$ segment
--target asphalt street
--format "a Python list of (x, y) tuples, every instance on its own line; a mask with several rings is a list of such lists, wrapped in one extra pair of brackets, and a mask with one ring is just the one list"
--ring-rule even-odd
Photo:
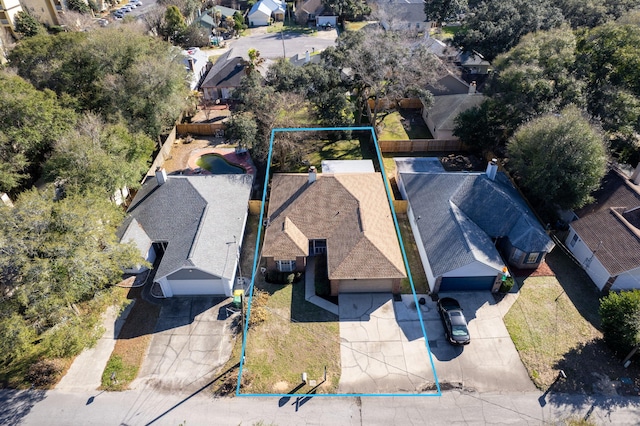
[(174, 425), (182, 424), (193, 425), (213, 424), (218, 425), (260, 424), (287, 425), (396, 425), (419, 424), (440, 425), (462, 423), (469, 425), (501, 424), (536, 425), (557, 423), (567, 419), (575, 420), (588, 419), (594, 424), (637, 425), (640, 421), (640, 400), (620, 397), (596, 397), (535, 392), (502, 394), (498, 393), (477, 394), (448, 391), (440, 397), (417, 396), (413, 397), (293, 397), (289, 398), (269, 397), (212, 398), (206, 387), (192, 394), (164, 393), (148, 389), (109, 393), (104, 392), (24, 391), (0, 390), (0, 424), (9, 425)]

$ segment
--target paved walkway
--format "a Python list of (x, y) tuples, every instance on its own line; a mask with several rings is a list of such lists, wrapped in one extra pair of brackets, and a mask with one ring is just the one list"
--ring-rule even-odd
[(102, 326), (105, 328), (105, 332), (94, 347), (84, 350), (81, 354), (77, 356), (67, 373), (60, 381), (56, 387), (57, 390), (66, 391), (92, 391), (96, 389), (101, 385), (102, 375), (107, 362), (110, 357), (115, 345), (116, 339), (132, 307), (135, 302), (132, 302), (118, 318), (118, 311), (116, 306), (110, 306), (103, 316)]
[(338, 306), (316, 295), (315, 290), (315, 262), (316, 258), (312, 256), (307, 258), (307, 263), (305, 271), (305, 300), (336, 315), (339, 315), (339, 310)]

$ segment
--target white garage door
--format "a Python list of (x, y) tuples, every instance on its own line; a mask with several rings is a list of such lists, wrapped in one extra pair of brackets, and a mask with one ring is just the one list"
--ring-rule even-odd
[(230, 294), (230, 290), (225, 290), (225, 281), (221, 280), (170, 280), (169, 282), (174, 296), (214, 295), (219, 295), (224, 296)]
[(388, 279), (380, 280), (371, 279), (373, 280), (344, 280), (339, 283), (339, 293), (360, 293), (383, 292), (392, 292), (392, 280)]

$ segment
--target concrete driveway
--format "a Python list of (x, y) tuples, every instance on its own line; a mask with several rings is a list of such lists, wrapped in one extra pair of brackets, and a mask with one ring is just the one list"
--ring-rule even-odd
[(195, 391), (206, 385), (214, 378), (218, 371), (229, 359), (233, 345), (232, 324), (239, 319), (239, 313), (228, 317), (226, 308), (230, 305), (231, 298), (196, 297), (164, 299), (154, 334), (144, 361), (137, 378), (131, 385), (131, 389), (141, 389), (145, 387), (169, 391)]
[(393, 302), (391, 294), (374, 293), (370, 294), (340, 294), (339, 299), (341, 351), (342, 372), (339, 387), (339, 393), (415, 393), (423, 390), (435, 382), (422, 332), (416, 310), (412, 314), (402, 302)]
[[(340, 393), (413, 393), (425, 391), (432, 392), (435, 381), (415, 304), (412, 295), (403, 295), (402, 302), (394, 302), (389, 294), (340, 294), (340, 323), (342, 374), (340, 382)], [(447, 342), (435, 303), (425, 296), (426, 304), (420, 307), (438, 379), (442, 389), (461, 388), (483, 392), (508, 391), (531, 391), (535, 390), (501, 319), (510, 307), (510, 298), (497, 305), (490, 293), (475, 292), (441, 295), (455, 297), (460, 301), (468, 320), (472, 342), (464, 347), (454, 347)]]

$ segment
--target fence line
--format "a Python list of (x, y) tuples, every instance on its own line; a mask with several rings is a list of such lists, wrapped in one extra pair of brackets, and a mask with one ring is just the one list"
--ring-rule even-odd
[(450, 139), (413, 139), (409, 140), (379, 140), (378, 142), (380, 150), (384, 153), (405, 152), (423, 152), (446, 151), (464, 151), (467, 149), (460, 140)]
[(223, 123), (183, 123), (176, 125), (178, 135), (179, 134), (209, 135), (214, 135), (220, 130), (224, 130), (227, 126)]

